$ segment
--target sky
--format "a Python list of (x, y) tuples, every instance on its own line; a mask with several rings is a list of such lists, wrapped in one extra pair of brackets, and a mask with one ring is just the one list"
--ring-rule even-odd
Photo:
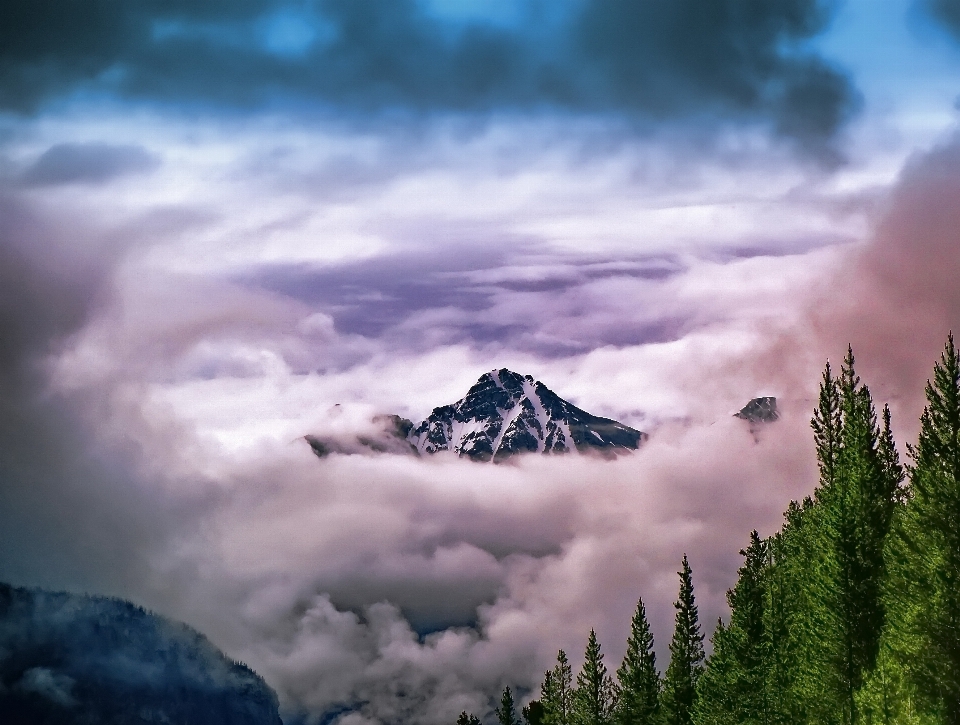
[[(199, 2), (7, 0), (0, 13), (0, 581), (122, 597), (197, 627), (229, 655), (254, 667), (278, 693), (289, 723), (449, 723), (464, 709), (488, 719), (504, 685), (530, 700), (561, 647), (578, 667), (589, 629), (595, 628), (611, 671), (624, 652), (631, 613), (642, 596), (665, 668), (682, 555), (689, 555), (704, 634), (722, 617), (750, 531), (774, 534), (790, 501), (812, 494), (818, 475), (809, 425), (823, 364), (854, 348), (860, 373), (879, 403), (890, 403), (900, 451), (916, 436), (924, 386), (948, 333), (960, 320), (960, 3), (955, 0), (486, 0), (205, 0)], [(436, 406), (456, 401), (485, 372), (502, 366), (534, 377), (577, 406), (648, 432), (642, 449), (611, 461), (584, 456), (524, 457), (504, 466), (371, 453), (314, 457), (303, 435), (356, 440), (385, 412), (420, 421)], [(755, 430), (731, 414), (759, 395), (776, 395), (782, 420)]]

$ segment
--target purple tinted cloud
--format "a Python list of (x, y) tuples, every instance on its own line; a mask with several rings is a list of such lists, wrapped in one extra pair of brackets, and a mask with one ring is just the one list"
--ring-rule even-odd
[[(655, 295), (659, 284), (684, 271), (680, 260), (657, 256), (627, 260), (622, 258), (572, 257), (552, 259), (548, 253), (540, 254), (536, 265), (528, 266), (523, 263), (534, 255), (532, 250), (520, 248), (521, 259), (511, 258), (503, 247), (442, 257), (432, 250), (401, 256), (382, 256), (371, 260), (313, 269), (305, 266), (271, 267), (250, 272), (239, 279), (243, 284), (278, 293), (332, 316), (338, 333), (391, 340), (398, 344), (421, 345), (421, 336), (411, 332), (422, 324), (435, 343), (484, 345), (494, 343), (549, 356), (562, 356), (583, 352), (600, 345), (631, 345), (675, 339), (684, 326), (676, 310), (665, 311), (665, 318), (657, 318), (660, 309), (599, 323), (596, 314), (605, 302), (588, 290), (609, 281), (623, 281), (639, 290), (645, 288)], [(542, 335), (543, 327), (566, 310), (573, 317), (590, 317), (591, 333), (579, 326), (576, 333), (554, 341)]]

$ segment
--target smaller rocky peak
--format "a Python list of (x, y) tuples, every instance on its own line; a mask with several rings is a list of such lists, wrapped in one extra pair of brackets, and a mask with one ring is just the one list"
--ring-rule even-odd
[(773, 422), (778, 420), (780, 416), (777, 407), (777, 397), (769, 396), (755, 398), (751, 400), (738, 412), (733, 415), (752, 424)]

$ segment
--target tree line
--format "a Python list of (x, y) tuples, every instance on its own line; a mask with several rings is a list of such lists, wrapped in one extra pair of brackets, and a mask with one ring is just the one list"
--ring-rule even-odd
[[(812, 496), (789, 504), (781, 530), (767, 539), (752, 531), (735, 586), (728, 593), (729, 621), (719, 621), (711, 639), (712, 655), (705, 657), (689, 562), (683, 557), (669, 665), (662, 674), (657, 668), (652, 635), (641, 599), (634, 614), (624, 659), (614, 675), (608, 671), (594, 630), (589, 634), (582, 667), (574, 680), (571, 664), (561, 649), (555, 666), (545, 673), (538, 697), (517, 713), (512, 691), (506, 687), (495, 715), (500, 725), (905, 725), (960, 725), (960, 359), (951, 333), (927, 387), (917, 444), (906, 446), (909, 461), (900, 462), (887, 405), (878, 413), (869, 389), (856, 373), (853, 351), (849, 349), (837, 375), (828, 363), (821, 378), (818, 404), (811, 422), (821, 477)], [(479, 718), (464, 712), (456, 725), (479, 725)]]

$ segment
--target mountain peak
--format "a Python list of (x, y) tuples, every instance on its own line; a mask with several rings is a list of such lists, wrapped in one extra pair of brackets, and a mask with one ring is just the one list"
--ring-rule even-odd
[(503, 367), (483, 374), (468, 391), (465, 397), (455, 403), (435, 408), (429, 417), (411, 430), (407, 439), (422, 455), (451, 450), (460, 456), (482, 461), (500, 461), (520, 452), (561, 453), (575, 451), (599, 450), (612, 453), (637, 448), (647, 435), (611, 419), (593, 416), (561, 398), (532, 376), (520, 374)]

